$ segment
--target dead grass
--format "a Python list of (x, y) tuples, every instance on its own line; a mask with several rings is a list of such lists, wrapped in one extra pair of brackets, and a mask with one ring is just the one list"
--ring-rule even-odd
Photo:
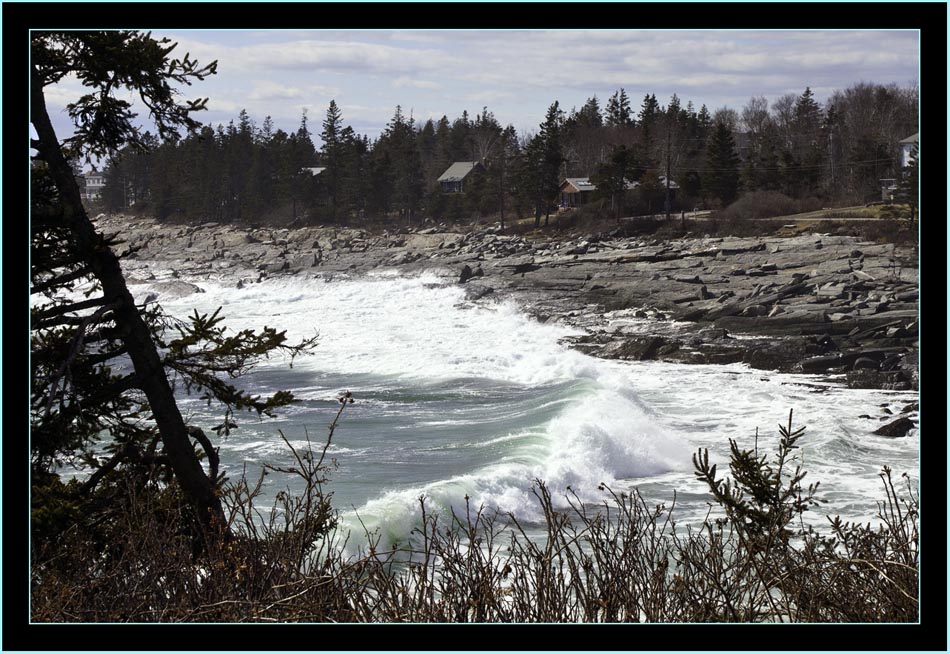
[[(814, 488), (802, 488), (791, 419), (773, 459), (734, 447), (729, 479), (719, 478), (701, 450), (695, 459), (697, 476), (706, 482), (725, 517), (708, 519), (698, 528), (681, 528), (675, 521), (675, 503), (652, 505), (637, 493), (618, 493), (602, 485), (604, 499), (599, 506), (586, 505), (571, 493), (561, 509), (542, 480), (535, 480), (534, 497), (543, 518), (543, 537), (532, 537), (514, 516), (488, 512), (467, 503), (463, 514), (436, 514), (421, 500), (421, 517), (408, 542), (384, 548), (378, 534), (365, 533), (367, 546), (347, 556), (327, 485), (326, 449), (291, 450), (292, 465), (268, 467), (252, 480), (246, 476), (224, 487), (231, 537), (205, 539), (203, 548), (194, 547), (196, 535), (175, 487), (127, 483), (123, 502), (109, 511), (107, 530), (78, 523), (46, 543), (34, 543), (31, 572), (31, 615), (34, 622), (567, 622), (915, 622), (918, 618), (918, 498), (910, 484), (900, 492), (884, 467), (880, 528), (832, 519), (831, 534), (821, 535), (799, 523), (800, 512), (808, 509)], [(279, 492), (267, 510), (260, 509), (262, 481), (266, 474), (289, 475), (304, 483), (303, 493)]]

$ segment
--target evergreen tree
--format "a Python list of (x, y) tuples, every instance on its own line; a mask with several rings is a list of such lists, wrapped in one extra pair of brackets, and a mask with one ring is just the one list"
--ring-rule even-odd
[(563, 111), (559, 108), (559, 104), (556, 100), (549, 108), (545, 116), (545, 120), (540, 126), (539, 137), (542, 143), (543, 153), (540, 175), (540, 191), (539, 200), (543, 206), (543, 211), (545, 215), (545, 225), (548, 224), (551, 209), (555, 204), (559, 189), (561, 177), (561, 167), (565, 160), (562, 147), (561, 134), (564, 118)]
[(701, 133), (708, 134), (712, 126), (712, 119), (707, 107), (703, 104), (697, 116), (698, 127)]
[(607, 107), (605, 111), (606, 117), (605, 121), (608, 126), (625, 127), (632, 126), (633, 122), (629, 98), (622, 87), (609, 99)]
[(636, 160), (634, 152), (625, 146), (621, 145), (613, 149), (608, 161), (597, 166), (595, 173), (590, 177), (591, 181), (597, 188), (597, 194), (610, 200), (611, 211), (619, 223), (624, 207), (624, 201), (628, 182), (640, 176), (637, 169), (640, 165)]
[(531, 208), (535, 217), (535, 228), (540, 227), (540, 219), (545, 210), (547, 187), (544, 175), (545, 163), (545, 146), (543, 137), (539, 134), (527, 140), (522, 149), (522, 155), (519, 167), (519, 178), (518, 187), (525, 204)]
[(376, 165), (375, 175), (380, 182), (389, 185), (388, 201), (410, 225), (414, 215), (420, 206), (423, 190), (421, 160), (416, 142), (412, 119), (407, 120), (402, 112), (401, 106), (397, 105), (394, 116), (373, 148)]
[(703, 179), (704, 189), (707, 195), (718, 200), (724, 208), (737, 197), (739, 182), (739, 160), (732, 132), (725, 121), (716, 121), (708, 148), (707, 167)]
[(678, 96), (674, 93), (668, 105), (663, 111), (659, 118), (660, 141), (657, 145), (658, 151), (654, 159), (660, 163), (664, 178), (664, 208), (668, 219), (672, 210), (672, 193), (671, 186), (674, 175), (678, 175), (688, 155), (690, 147), (690, 136), (688, 120), (688, 114), (682, 109)]
[(599, 128), (604, 124), (596, 94), (586, 101), (582, 108), (577, 114), (577, 123), (588, 127)]
[[(57, 509), (47, 501), (53, 493), (62, 499), (61, 508), (84, 500), (103, 477), (120, 465), (136, 465), (132, 450), (162, 442), (165, 469), (170, 469), (201, 525), (215, 534), (226, 526), (214, 474), (205, 474), (191, 440), (198, 435), (183, 421), (167, 376), (168, 367), (189, 358), (183, 350), (159, 353), (154, 318), (140, 311), (128, 290), (110, 240), (98, 233), (83, 209), (74, 175), (64, 155), (64, 146), (75, 153), (108, 156), (127, 144), (142, 145), (141, 132), (134, 126), (130, 103), (108, 92), (129, 89), (144, 98), (161, 137), (177, 138), (179, 128), (193, 129), (199, 127), (191, 113), (204, 108), (204, 100), (177, 104), (172, 84), (187, 84), (215, 73), (215, 63), (202, 67), (188, 57), (169, 61), (168, 55), (175, 46), (133, 31), (34, 33), (31, 39), (31, 124), (37, 136), (30, 144), (36, 150), (31, 211), (31, 294), (48, 300), (31, 305), (32, 349), (31, 457), (34, 519), (33, 535), (55, 536)], [(90, 91), (67, 108), (76, 125), (76, 134), (61, 145), (47, 113), (44, 88), (72, 74)], [(81, 486), (63, 485), (55, 472), (57, 459), (78, 454), (95, 457), (91, 446), (104, 433), (114, 437), (116, 448), (107, 461), (98, 461), (99, 471)], [(77, 302), (63, 299), (62, 291), (91, 276), (96, 284), (88, 299)], [(114, 375), (109, 363), (126, 354), (133, 370), (128, 375)], [(199, 366), (191, 380), (208, 389), (207, 367)], [(148, 414), (154, 419), (155, 431), (142, 424)], [(75, 313), (93, 309), (92, 315), (78, 319)], [(211, 448), (201, 436), (202, 447), (211, 455)], [(82, 519), (104, 519), (101, 514)], [(199, 337), (214, 337), (202, 330)]]
[(797, 195), (812, 195), (818, 192), (821, 173), (823, 147), (822, 130), (822, 111), (808, 86), (794, 105), (792, 154), (795, 168), (793, 183)]
[(321, 181), (327, 194), (327, 201), (331, 220), (336, 221), (338, 216), (342, 176), (344, 172), (344, 154), (345, 144), (342, 139), (342, 112), (332, 99), (327, 110), (326, 118), (323, 122), (323, 129), (320, 136), (322, 141), (321, 153), (323, 166), (327, 169), (321, 174)]
[(572, 113), (565, 122), (563, 132), (563, 139), (567, 162), (566, 176), (587, 176), (591, 174), (598, 163), (602, 162), (605, 156), (606, 148), (606, 133), (597, 98), (594, 96), (589, 98), (580, 110)]
[(639, 115), (640, 136), (639, 151), (640, 158), (652, 165), (656, 163), (657, 125), (661, 115), (661, 109), (654, 95), (647, 94), (643, 101)]
[(915, 143), (911, 153), (909, 165), (902, 170), (901, 180), (898, 186), (898, 190), (896, 200), (909, 206), (910, 210), (909, 220), (912, 227), (915, 221), (919, 205), (919, 143)]

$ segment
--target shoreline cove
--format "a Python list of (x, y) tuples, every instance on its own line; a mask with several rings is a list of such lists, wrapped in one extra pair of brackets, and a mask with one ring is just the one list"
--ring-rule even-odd
[[(793, 408), (796, 426), (807, 426), (805, 463), (811, 480), (821, 480), (829, 505), (811, 513), (819, 529), (829, 513), (851, 520), (874, 521), (875, 500), (881, 493), (878, 465), (885, 463), (917, 480), (918, 454), (916, 394), (907, 390), (848, 388), (846, 372), (803, 373), (758, 369), (739, 360), (691, 365), (696, 358), (612, 356), (609, 350), (659, 336), (701, 352), (704, 326), (674, 320), (675, 309), (628, 307), (610, 310), (590, 303), (581, 310), (568, 308), (583, 290), (556, 291), (529, 278), (542, 270), (513, 273), (510, 255), (463, 264), (484, 272), (459, 284), (457, 259), (421, 256), (406, 266), (391, 261), (426, 249), (334, 246), (323, 265), (269, 271), (219, 252), (227, 240), (262, 233), (232, 228), (159, 226), (138, 220), (122, 233), (128, 243), (147, 245), (124, 263), (131, 289), (140, 301), (150, 296), (175, 315), (221, 308), (230, 326), (287, 329), (291, 342), (318, 330), (322, 336), (313, 355), (295, 360), (293, 372), (277, 361), (252, 374), (247, 382), (271, 389), (290, 387), (303, 404), (260, 424), (248, 419), (221, 444), (223, 467), (237, 473), (244, 462), (263, 463), (282, 456), (275, 434), (278, 428), (293, 442), (320, 441), (338, 389), (353, 390), (358, 403), (339, 427), (330, 453), (340, 465), (330, 484), (346, 524), (370, 526), (395, 542), (406, 536), (418, 514), (418, 497), (423, 494), (439, 512), (463, 511), (466, 500), (533, 522), (530, 485), (535, 477), (551, 484), (552, 498), (561, 503), (568, 488), (591, 506), (603, 500), (602, 483), (622, 493), (636, 489), (651, 501), (670, 503), (675, 493), (678, 517), (685, 523), (701, 523), (707, 512), (708, 493), (692, 474), (689, 456), (699, 448), (708, 448), (712, 461), (727, 462), (729, 438), (773, 452), (779, 424)], [(890, 439), (869, 433), (898, 416), (911, 418), (913, 426), (904, 438)], [(300, 235), (290, 231), (274, 233), (284, 261), (293, 261)], [(729, 344), (748, 353), (765, 340), (752, 333)], [(416, 237), (429, 243), (454, 236), (436, 233)], [(186, 400), (184, 407), (200, 415), (199, 401)], [(589, 344), (608, 335), (598, 351)], [(598, 263), (604, 270), (624, 264)], [(855, 248), (846, 240), (834, 247)], [(221, 418), (208, 415), (209, 427)]]

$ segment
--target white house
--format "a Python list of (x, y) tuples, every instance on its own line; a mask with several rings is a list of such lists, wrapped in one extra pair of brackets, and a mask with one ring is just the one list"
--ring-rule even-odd
[(94, 168), (92, 170), (85, 173), (81, 176), (84, 183), (80, 188), (81, 198), (88, 200), (95, 200), (99, 198), (105, 185), (105, 176)]
[(901, 151), (901, 167), (904, 168), (910, 166), (911, 159), (914, 147), (919, 141), (919, 133), (915, 133), (914, 135), (900, 141)]

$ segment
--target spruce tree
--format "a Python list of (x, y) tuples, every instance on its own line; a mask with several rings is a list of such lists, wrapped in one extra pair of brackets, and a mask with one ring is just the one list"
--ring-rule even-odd
[(707, 151), (707, 168), (703, 177), (703, 186), (706, 194), (711, 197), (716, 198), (724, 207), (734, 201), (738, 193), (739, 181), (739, 160), (733, 135), (727, 124), (723, 121), (716, 121)]
[[(64, 152), (108, 156), (125, 146), (142, 147), (145, 140), (133, 121), (132, 103), (109, 93), (130, 90), (146, 102), (161, 139), (178, 139), (179, 129), (196, 130), (200, 125), (190, 114), (205, 107), (204, 99), (178, 104), (173, 84), (189, 84), (215, 73), (216, 63), (201, 67), (189, 57), (171, 59), (174, 44), (134, 31), (34, 33), (31, 40), (30, 122), (35, 132), (31, 185), (31, 468), (32, 532), (35, 547), (52, 546), (64, 525), (102, 532), (111, 518), (110, 504), (127, 500), (130, 482), (143, 492), (180, 494), (192, 508), (192, 519), (206, 538), (229, 534), (217, 488), (222, 481), (212, 440), (182, 417), (173, 392), (173, 381), (224, 405), (226, 425), (233, 410), (246, 409), (267, 412), (294, 399), (281, 391), (266, 400), (239, 390), (228, 381), (260, 357), (284, 345), (284, 335), (271, 329), (228, 335), (219, 316), (198, 316), (178, 325), (177, 336), (165, 329), (169, 321), (155, 305), (136, 305), (120, 268), (119, 241), (98, 231), (82, 205), (77, 184)], [(90, 91), (67, 106), (77, 128), (73, 136), (60, 143), (46, 108), (46, 87), (73, 75)], [(62, 461), (86, 464), (93, 471), (86, 480), (64, 483), (57, 471)], [(69, 295), (80, 283), (88, 286), (81, 300)], [(204, 471), (198, 452), (207, 457), (209, 470)]]
[(546, 217), (545, 224), (548, 224), (550, 212), (556, 201), (561, 177), (561, 167), (565, 160), (562, 146), (561, 135), (564, 118), (563, 111), (559, 108), (559, 104), (556, 100), (547, 110), (545, 120), (540, 126), (539, 138), (541, 139), (543, 150), (540, 175), (540, 193), (538, 199), (543, 204), (543, 211)]
[(340, 189), (343, 172), (344, 144), (342, 140), (342, 113), (335, 101), (331, 99), (320, 136), (322, 141), (321, 152), (323, 165), (326, 169), (321, 175), (321, 181), (326, 192), (329, 211), (331, 220), (336, 221), (339, 209)]

